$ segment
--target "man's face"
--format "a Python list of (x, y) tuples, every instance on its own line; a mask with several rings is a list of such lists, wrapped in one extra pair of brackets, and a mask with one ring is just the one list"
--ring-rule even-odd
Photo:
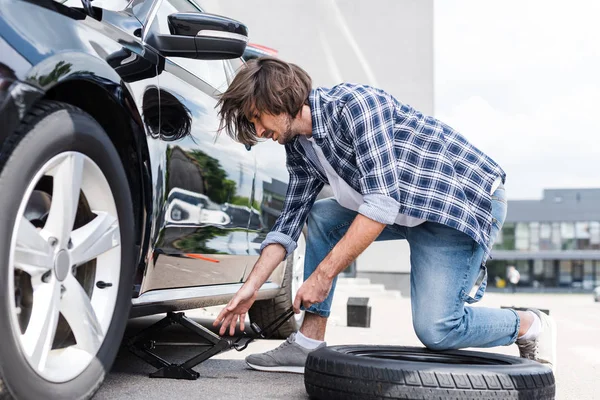
[(260, 113), (262, 114), (255, 113), (250, 122), (254, 125), (257, 136), (261, 138), (271, 139), (283, 145), (290, 142), (298, 133), (293, 129), (293, 120), (289, 115), (285, 114), (273, 115), (266, 113)]

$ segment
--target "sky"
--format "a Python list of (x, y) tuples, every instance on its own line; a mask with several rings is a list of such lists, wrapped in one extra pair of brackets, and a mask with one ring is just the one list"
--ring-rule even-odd
[[(284, 2), (277, 0), (201, 0), (208, 10), (235, 18), (249, 25), (251, 41), (275, 48), (283, 59), (297, 63), (310, 73), (315, 84), (329, 86), (344, 81), (376, 85), (418, 109), (428, 112), (455, 128), (501, 165), (507, 174), (506, 188), (508, 199), (540, 199), (545, 188), (600, 188), (600, 65), (600, 2), (593, 0), (576, 0), (569, 2), (553, 0), (501, 1), (461, 0), (433, 0), (433, 36), (430, 31), (431, 3), (418, 0), (306, 0), (302, 2)], [(421, 45), (433, 42), (433, 61), (430, 53), (431, 47)]]
[(497, 161), (507, 173), (507, 193), (509, 199), (541, 199), (543, 188), (600, 188), (600, 25), (596, 22), (600, 11), (600, 2), (588, 1), (559, 2), (555, 1), (512, 1), (495, 2), (434, 0), (434, 112), (437, 117), (461, 132), (473, 143)]

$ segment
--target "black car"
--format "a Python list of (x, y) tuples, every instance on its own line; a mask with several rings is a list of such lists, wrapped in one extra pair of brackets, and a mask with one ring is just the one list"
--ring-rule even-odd
[[(261, 242), (280, 213), (288, 182), (283, 148), (272, 142), (249, 147), (234, 142), (226, 135), (218, 135), (217, 99), (240, 67), (249, 32), (241, 22), (205, 13), (191, 0), (20, 1), (0, 0), (0, 207), (0, 247), (4, 268), (0, 268), (0, 398), (28, 399), (57, 398), (89, 398), (97, 390), (117, 354), (128, 318), (226, 303), (241, 286), (258, 258)], [(249, 318), (263, 325), (289, 306), (303, 275), (303, 237), (296, 252), (280, 265), (261, 290)], [(298, 328), (301, 316), (290, 321), (277, 332), (282, 338)]]

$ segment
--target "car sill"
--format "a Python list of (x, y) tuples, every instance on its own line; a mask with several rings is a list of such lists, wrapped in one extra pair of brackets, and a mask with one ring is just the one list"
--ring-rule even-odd
[[(231, 296), (237, 292), (241, 287), (242, 283), (228, 284), (213, 286), (205, 286), (185, 288), (154, 290), (144, 293), (138, 297), (131, 300), (134, 307), (153, 304), (191, 300), (199, 300), (203, 298), (211, 298), (223, 296)], [(261, 288), (259, 293), (272, 290), (278, 290), (280, 285), (270, 282), (266, 282)]]

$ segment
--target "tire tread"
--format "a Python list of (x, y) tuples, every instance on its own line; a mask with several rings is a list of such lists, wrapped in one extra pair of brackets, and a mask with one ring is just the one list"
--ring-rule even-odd
[(490, 399), (504, 399), (537, 400), (554, 399), (555, 393), (554, 377), (551, 371), (543, 373), (530, 373), (517, 370), (508, 374), (482, 373), (452, 373), (432, 371), (420, 371), (397, 368), (367, 366), (341, 360), (323, 358), (313, 353), (308, 356), (305, 372), (305, 387), (312, 399), (426, 399), (433, 398), (441, 400)]
[(82, 110), (69, 104), (56, 101), (44, 100), (34, 105), (25, 116), (18, 127), (3, 143), (0, 150), (0, 168), (3, 167), (10, 157), (14, 149), (20, 142), (33, 126), (52, 112), (65, 109), (77, 113), (83, 114), (90, 118), (89, 115)]

